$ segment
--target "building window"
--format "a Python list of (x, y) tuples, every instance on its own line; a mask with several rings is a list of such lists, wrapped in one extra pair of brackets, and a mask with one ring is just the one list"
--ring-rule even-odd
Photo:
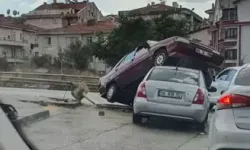
[(87, 44), (90, 44), (94, 41), (93, 40), (92, 36), (88, 36), (90, 37), (87, 37)]
[(39, 56), (39, 52), (35, 52), (35, 57), (38, 57)]
[(51, 44), (51, 37), (47, 37), (46, 40), (48, 46), (52, 45)]
[(15, 49), (11, 49), (11, 58), (15, 58), (16, 57), (16, 53)]
[(237, 9), (235, 8), (231, 9), (223, 9), (222, 20), (237, 20)]
[(231, 29), (226, 29), (225, 32), (225, 39), (237, 39), (238, 34), (237, 29), (238, 28), (229, 28)]
[(20, 40), (23, 40), (23, 36), (21, 32), (20, 35)]
[(229, 49), (231, 50), (226, 50), (225, 55), (225, 60), (237, 60), (237, 50), (235, 49)]
[(72, 42), (76, 42), (78, 39), (78, 37), (66, 37), (66, 44), (68, 45), (72, 43)]

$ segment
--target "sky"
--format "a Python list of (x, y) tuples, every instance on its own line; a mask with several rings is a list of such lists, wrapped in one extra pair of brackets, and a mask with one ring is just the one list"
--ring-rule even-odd
[[(91, 2), (95, 2), (95, 3), (102, 12), (104, 15), (111, 14), (117, 14), (119, 10), (128, 10), (137, 8), (145, 6), (149, 3), (152, 2), (159, 3), (159, 0), (90, 0)], [(20, 14), (29, 12), (38, 6), (44, 3), (45, 2), (50, 3), (54, 0), (0, 0), (0, 14), (6, 14), (7, 9), (14, 10), (16, 10), (20, 12)], [(178, 2), (178, 4), (190, 9), (195, 8), (194, 11), (199, 15), (202, 17), (207, 17), (207, 16), (204, 11), (211, 8), (212, 7), (212, 3), (216, 1), (215, 0), (165, 0), (167, 5), (168, 5), (172, 6), (172, 2), (174, 1)], [(63, 2), (66, 0), (56, 0), (59, 2)], [(81, 1), (83, 0), (78, 0)]]

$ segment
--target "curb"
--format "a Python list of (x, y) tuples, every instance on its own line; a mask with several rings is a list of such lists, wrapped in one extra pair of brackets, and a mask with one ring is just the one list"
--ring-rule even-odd
[(71, 108), (75, 108), (81, 106), (82, 106), (82, 104), (78, 102), (73, 103), (61, 102), (57, 102), (43, 101), (37, 101), (23, 100), (18, 100), (25, 103), (31, 103), (38, 104), (42, 106), (53, 105), (64, 107)]
[(47, 110), (43, 111), (40, 112), (36, 113), (35, 113), (29, 116), (24, 117), (16, 120), (16, 123), (20, 124), (22, 126), (26, 126), (38, 121), (45, 119), (49, 117), (50, 117), (50, 112)]
[(97, 106), (95, 107), (99, 109), (104, 108), (114, 110), (130, 111), (132, 111), (132, 107), (124, 105), (120, 105), (110, 104), (98, 104), (94, 105)]

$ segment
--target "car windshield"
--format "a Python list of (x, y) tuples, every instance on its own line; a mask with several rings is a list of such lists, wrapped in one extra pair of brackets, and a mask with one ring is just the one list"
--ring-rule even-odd
[(198, 85), (199, 81), (199, 74), (198, 72), (194, 72), (189, 70), (178, 70), (178, 68), (176, 69), (160, 68), (156, 68), (154, 69), (153, 69), (147, 80), (162, 81), (172, 82), (181, 83), (185, 84)]
[(250, 68), (248, 67), (246, 68), (242, 68), (244, 69), (240, 70), (236, 77), (235, 81), (235, 85), (248, 86), (250, 86), (250, 75), (249, 77), (250, 73)]

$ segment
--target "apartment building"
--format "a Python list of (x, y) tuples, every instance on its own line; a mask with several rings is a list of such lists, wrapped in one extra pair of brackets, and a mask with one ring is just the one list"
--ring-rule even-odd
[(212, 34), (212, 40), (211, 45), (221, 53), (225, 58), (224, 67), (234, 66), (240, 64), (241, 58), (239, 57), (240, 49), (240, 40), (239, 31), (240, 31), (239, 27), (238, 14), (237, 7), (234, 3), (235, 0), (216, 0), (215, 2), (215, 6), (211, 9), (204, 12), (209, 13), (209, 17), (211, 21), (210, 31)]
[(101, 12), (97, 7), (94, 2), (90, 2), (86, 0), (79, 2), (78, 1), (66, 3), (60, 3), (56, 1), (58, 0), (53, 0), (53, 3), (49, 4), (45, 2), (41, 5), (36, 8), (25, 15), (26, 20), (24, 24), (28, 24), (36, 26), (42, 28), (48, 29), (64, 27), (66, 25), (68, 25), (78, 23), (87, 23), (87, 20), (91, 19), (95, 19), (99, 21), (103, 19), (103, 16)]
[(156, 4), (155, 2), (152, 2), (146, 6), (141, 8), (131, 10), (121, 11), (118, 12), (119, 17), (139, 17), (144, 19), (147, 20), (153, 19), (157, 17), (160, 17), (164, 12), (174, 10), (179, 10), (179, 13), (177, 14), (173, 14), (170, 16), (176, 19), (187, 19), (191, 22), (191, 26), (190, 30), (193, 31), (198, 29), (202, 26), (203, 20), (203, 18), (198, 15), (192, 10), (185, 8), (184, 8), (176, 2), (174, 2), (173, 1), (172, 6), (166, 5), (167, 4), (163, 1), (161, 2)]
[[(102, 21), (96, 22), (92, 19), (91, 23), (83, 24), (78, 24), (72, 25), (65, 27), (60, 28), (43, 30), (38, 32), (38, 36), (39, 48), (34, 51), (35, 55), (49, 54), (55, 57), (57, 57), (59, 51), (64, 50), (68, 47), (70, 43), (75, 41), (77, 40), (81, 40), (83, 44), (88, 44), (96, 40), (96, 35), (100, 32), (107, 33), (107, 34), (111, 32), (116, 26), (114, 23), (110, 22), (106, 22)], [(90, 68), (94, 69), (98, 71), (105, 71), (107, 67), (106, 68), (106, 64), (102, 61), (97, 59), (98, 58), (93, 58), (93, 62), (90, 64)]]
[(35, 34), (38, 29), (37, 27), (22, 24), (19, 19), (16, 18), (6, 17), (4, 15), (0, 15), (0, 56), (1, 58), (5, 57), (8, 63), (16, 64), (23, 63), (24, 60), (29, 58), (29, 57), (33, 50), (37, 47), (38, 43), (36, 34)]
[(195, 31), (191, 32), (190, 31), (189, 38), (190, 39), (194, 41), (199, 42), (206, 45), (211, 46), (212, 46), (212, 36), (210, 31), (209, 30), (210, 26), (204, 26), (199, 29)]
[(238, 36), (239, 50), (238, 55), (239, 63), (250, 63), (250, 15), (249, 17), (250, 9), (249, 11), (250, 5), (250, 1), (248, 0), (236, 0), (234, 3), (234, 4), (237, 9), (237, 18), (238, 18), (237, 22), (234, 23), (238, 25)]

